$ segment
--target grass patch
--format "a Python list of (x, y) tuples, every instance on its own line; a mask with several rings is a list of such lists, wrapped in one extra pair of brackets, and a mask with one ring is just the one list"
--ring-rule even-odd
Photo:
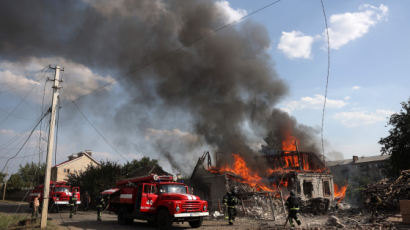
[[(29, 223), (28, 225), (24, 226), (19, 225), (19, 222), (24, 220), (31, 219), (31, 214), (12, 214), (0, 213), (0, 230), (13, 230), (34, 229), (40, 229), (40, 218), (34, 223)], [(50, 230), (54, 229), (59, 229), (59, 228), (56, 224), (49, 220), (47, 223), (47, 227), (46, 229)]]
[(25, 214), (10, 214), (0, 213), (0, 228), (1, 230), (5, 229), (9, 229), (12, 226), (16, 226), (18, 223), (20, 221), (27, 218), (27, 215)]

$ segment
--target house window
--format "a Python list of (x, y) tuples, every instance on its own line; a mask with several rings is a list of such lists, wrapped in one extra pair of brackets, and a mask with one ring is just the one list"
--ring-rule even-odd
[(330, 190), (329, 181), (323, 181), (323, 187), (324, 185), (323, 190), (324, 188), (324, 194), (325, 196), (329, 196), (330, 194)]
[(313, 187), (313, 185), (311, 181), (303, 181), (303, 192), (305, 196), (309, 198), (312, 197)]

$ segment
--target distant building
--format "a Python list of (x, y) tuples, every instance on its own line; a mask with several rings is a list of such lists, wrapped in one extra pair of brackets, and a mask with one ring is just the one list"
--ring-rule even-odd
[(328, 167), (331, 171), (335, 178), (344, 180), (345, 181), (351, 181), (352, 177), (361, 178), (367, 178), (371, 181), (376, 181), (386, 177), (386, 165), (389, 155), (380, 155), (378, 156), (362, 157), (354, 156), (350, 159), (334, 161), (328, 161), (327, 164)]
[(51, 180), (56, 181), (65, 181), (68, 179), (68, 175), (80, 172), (86, 170), (89, 165), (97, 166), (101, 164), (93, 158), (92, 157), (92, 152), (90, 151), (83, 151), (76, 154), (70, 155), (68, 158), (68, 160), (61, 163), (51, 168)]

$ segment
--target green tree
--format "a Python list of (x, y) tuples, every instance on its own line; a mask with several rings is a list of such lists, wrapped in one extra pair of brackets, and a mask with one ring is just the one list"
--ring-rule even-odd
[(20, 190), (24, 187), (24, 182), (20, 175), (17, 172), (16, 174), (12, 174), (9, 179), (7, 183), (7, 191), (14, 190)]
[(0, 172), (0, 184), (3, 184), (5, 181), (7, 174), (3, 173)]
[(45, 164), (39, 165), (32, 162), (31, 163), (27, 163), (23, 166), (21, 165), (20, 164), (19, 169), (16, 173), (11, 175), (7, 185), (7, 189), (14, 190), (16, 190), (24, 188), (32, 188), (38, 185), (39, 184), (43, 183), (44, 179), (45, 171)]
[(88, 192), (94, 201), (98, 196), (101, 191), (115, 186), (116, 181), (121, 177), (121, 166), (115, 162), (111, 162), (107, 161), (108, 162), (100, 162), (100, 166), (96, 166), (90, 165), (87, 169), (76, 174), (70, 174), (68, 177), (68, 183), (73, 186), (79, 186), (82, 192), (88, 191)]
[(396, 176), (399, 175), (401, 170), (408, 169), (410, 168), (410, 99), (406, 102), (401, 103), (402, 108), (399, 113), (392, 114), (389, 120), (388, 125), (393, 127), (389, 130), (389, 134), (386, 138), (381, 138), (379, 142), (382, 146), (381, 150), (382, 154), (386, 154), (390, 155), (389, 162), (389, 171), (392, 176)]
[(144, 157), (139, 160), (133, 160), (123, 165), (122, 170), (122, 176), (125, 177), (133, 177), (142, 176), (153, 173), (156, 174), (161, 175), (168, 174), (170, 174), (163, 170), (161, 166), (159, 166), (158, 161), (154, 159), (150, 159), (149, 157)]

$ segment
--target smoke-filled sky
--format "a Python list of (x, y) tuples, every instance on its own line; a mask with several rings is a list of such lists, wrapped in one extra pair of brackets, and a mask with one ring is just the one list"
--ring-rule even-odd
[[(1, 1), (0, 6), (0, 129), (1, 159), (14, 154), (42, 112), (50, 103), (51, 83), (45, 81), (54, 75), (46, 66), (57, 64), (64, 67), (58, 135), (57, 163), (63, 161), (69, 154), (88, 149), (92, 150), (96, 159), (122, 162), (146, 156), (159, 159), (162, 166), (171, 171), (189, 174), (197, 158), (204, 150), (241, 154), (251, 162), (268, 132), (273, 132), (280, 143), (285, 129), (291, 129), (300, 140), (300, 149), (320, 152), (319, 143), (321, 117), (327, 62), (323, 17), (319, 1), (315, 4), (302, 1), (282, 1), (244, 20), (216, 32), (216, 28), (238, 20), (245, 15), (269, 3), (270, 1), (164, 1), (159, 0), (135, 1), (128, 0), (116, 1), (83, 0), (79, 1), (42, 1), (34, 4), (30, 1)], [(409, 21), (402, 3), (392, 1), (387, 3), (358, 1), (338, 3), (324, 1), (328, 17), (331, 52), (331, 66), (325, 126), (325, 155), (332, 159), (357, 155), (379, 155), (378, 139), (386, 135), (385, 125), (390, 114), (399, 110), (401, 102), (409, 97), (406, 87), (410, 83), (404, 74), (408, 52), (401, 52), (409, 48), (407, 31), (401, 31)], [(9, 165), (9, 171), (16, 171), (20, 162), (39, 161), (39, 153), (45, 151), (44, 138), (47, 125), (44, 121), (41, 131), (37, 130), (27, 146)], [(102, 134), (103, 139), (78, 111), (72, 100)], [(44, 152), (40, 158), (44, 162)]]

